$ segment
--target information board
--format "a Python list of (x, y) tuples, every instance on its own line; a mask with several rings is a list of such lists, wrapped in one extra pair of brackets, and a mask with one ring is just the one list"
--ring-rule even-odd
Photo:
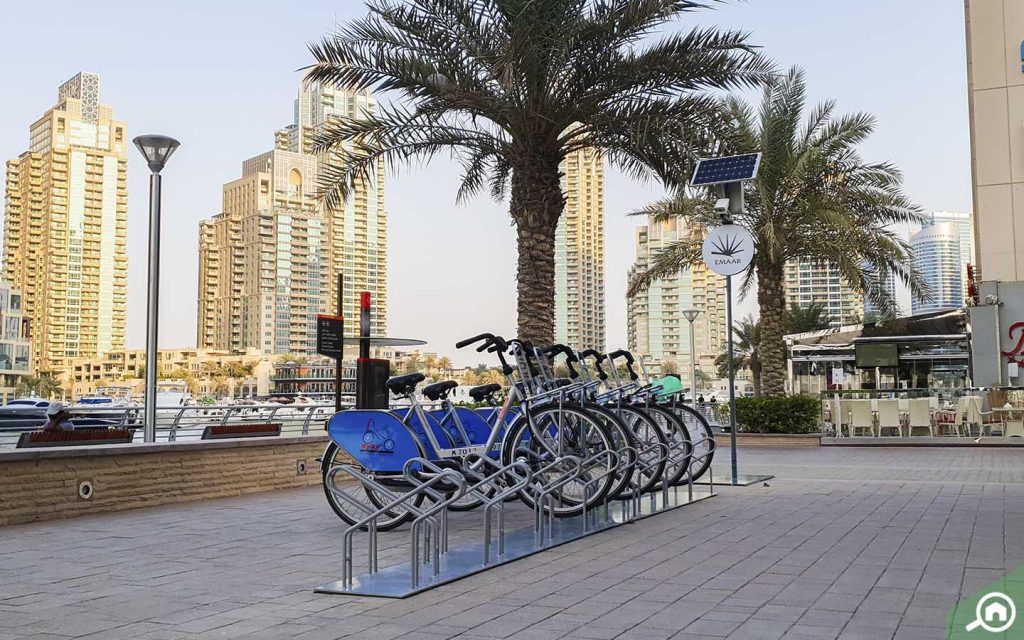
[(343, 344), (344, 324), (342, 316), (317, 314), (317, 353), (330, 358), (337, 359), (342, 359)]

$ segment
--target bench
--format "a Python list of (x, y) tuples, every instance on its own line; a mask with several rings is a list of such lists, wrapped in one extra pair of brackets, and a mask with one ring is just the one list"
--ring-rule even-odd
[(87, 446), (132, 443), (135, 429), (111, 429), (89, 428), (70, 431), (46, 432), (42, 431), (26, 432), (21, 434), (15, 448), (26, 448), (72, 446)]
[(257, 437), (271, 437), (280, 436), (282, 427), (282, 423), (263, 423), (259, 424), (224, 424), (207, 426), (204, 430), (201, 439), (204, 440), (234, 438)]

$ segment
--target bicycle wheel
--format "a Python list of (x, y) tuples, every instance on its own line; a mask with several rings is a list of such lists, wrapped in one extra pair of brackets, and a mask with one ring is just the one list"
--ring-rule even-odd
[[(601, 452), (616, 449), (612, 439), (599, 420), (581, 406), (574, 403), (554, 403), (528, 409), (509, 427), (502, 445), (503, 465), (523, 457), (534, 470), (534, 486), (521, 492), (519, 496), (527, 506), (535, 508), (538, 490), (554, 481), (561, 475), (557, 469), (541, 472), (543, 468), (562, 456), (575, 456), (584, 461)], [(557, 517), (569, 517), (582, 513), (585, 505), (589, 509), (602, 502), (615, 482), (615, 472), (608, 473), (612, 467), (611, 459), (603, 464), (590, 465), (576, 478), (563, 485), (552, 494), (554, 501), (553, 513)]]
[(674, 413), (663, 407), (651, 404), (638, 407), (656, 422), (665, 434), (670, 448), (669, 455), (663, 480), (671, 486), (678, 484), (685, 475), (690, 467), (692, 456), (692, 447), (690, 434), (687, 428)]
[(641, 493), (646, 493), (658, 485), (664, 476), (667, 462), (663, 457), (663, 452), (660, 447), (651, 448), (658, 444), (669, 446), (668, 438), (655, 421), (645, 413), (632, 406), (626, 405), (608, 405), (609, 409), (616, 413), (634, 437), (637, 450), (641, 452), (629, 485), (626, 489), (630, 492), (637, 490)]
[[(354, 464), (336, 443), (330, 442), (324, 452), (321, 467), (323, 488), (328, 502), (335, 514), (349, 525), (353, 525), (365, 518), (367, 513), (334, 495), (327, 485), (327, 473), (333, 467), (339, 464)], [(346, 487), (347, 493), (372, 510), (380, 509), (388, 500), (387, 496), (377, 495), (377, 491), (369, 489), (362, 484), (353, 482), (351, 487)], [(388, 511), (377, 519), (377, 531), (390, 531), (413, 519), (413, 514), (402, 507), (397, 507), (392, 511)], [(413, 497), (412, 506), (420, 506), (423, 501), (423, 495)], [(360, 471), (372, 477), (372, 473), (360, 467)], [(397, 486), (396, 492), (401, 493)], [(361, 530), (367, 530), (364, 525)]]
[(616, 481), (608, 492), (610, 496), (619, 496), (626, 492), (630, 486), (636, 467), (636, 455), (622, 450), (626, 447), (636, 449), (636, 441), (632, 434), (623, 422), (614, 412), (603, 406), (593, 403), (585, 402), (583, 407), (599, 419), (611, 438), (614, 449), (619, 457), (619, 469), (616, 473)]
[[(710, 425), (702, 414), (694, 408), (681, 403), (673, 403), (667, 406), (686, 427), (689, 433), (692, 447), (691, 466), (691, 474), (694, 482), (703, 476), (711, 466), (716, 448), (716, 440)], [(680, 482), (685, 480), (685, 475), (680, 478)]]

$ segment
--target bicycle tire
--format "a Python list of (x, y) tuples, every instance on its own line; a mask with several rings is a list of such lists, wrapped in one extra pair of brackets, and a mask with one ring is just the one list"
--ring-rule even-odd
[[(655, 420), (634, 406), (625, 404), (620, 405), (614, 404), (606, 406), (618, 415), (634, 437), (637, 450), (642, 451), (658, 444), (668, 447), (670, 441)], [(630, 492), (647, 493), (659, 485), (664, 476), (668, 460), (662, 459), (655, 463), (654, 460), (662, 456), (661, 451), (653, 450), (641, 454), (636, 466), (630, 485), (625, 489)], [(639, 464), (642, 460), (646, 464)]]
[[(673, 403), (665, 406), (676, 414), (676, 415), (689, 431), (692, 449), (691, 462), (691, 470), (692, 480), (695, 482), (707, 472), (711, 465), (716, 450), (717, 444), (712, 428), (703, 415), (693, 407), (680, 403)], [(685, 476), (679, 480), (682, 484), (685, 480)]]
[[(533, 454), (527, 461), (534, 469), (540, 469), (558, 455), (575, 455), (585, 459), (604, 450), (614, 450), (612, 439), (599, 420), (578, 403), (549, 403), (524, 411), (508, 429), (502, 444), (502, 464), (509, 464), (518, 458), (517, 450), (522, 446), (528, 447)], [(585, 508), (591, 509), (602, 502), (607, 496), (614, 483), (614, 474), (602, 475), (589, 469), (586, 475), (564, 486), (556, 493), (557, 503), (553, 510), (555, 517), (569, 517), (581, 514)], [(561, 426), (561, 434), (553, 433), (542, 441), (536, 437), (530, 421), (542, 432), (550, 428), (552, 418)], [(536, 506), (535, 486), (520, 492), (519, 497), (530, 509)], [(586, 497), (584, 484), (592, 480), (597, 486)], [(555, 452), (549, 442), (555, 442), (566, 445), (561, 452)], [(535, 476), (542, 484), (544, 478)], [(562, 418), (557, 418), (552, 414), (560, 414)]]
[[(583, 402), (582, 407), (604, 420), (604, 425), (612, 438), (617, 455), (623, 451), (623, 447), (629, 447), (636, 450), (636, 439), (621, 419), (612, 411), (606, 407), (592, 402)], [(610, 496), (619, 496), (624, 494), (629, 488), (637, 462), (635, 454), (629, 453), (621, 453), (621, 455), (630, 455), (628, 460), (619, 460), (620, 470), (616, 473), (617, 481), (608, 492)]]
[[(668, 439), (668, 443), (671, 448), (670, 456), (676, 460), (667, 463), (663, 481), (672, 486), (679, 484), (690, 468), (692, 457), (692, 444), (689, 431), (685, 424), (672, 412), (663, 406), (651, 404), (639, 407), (658, 423)], [(685, 450), (685, 455), (679, 456), (678, 450)]]
[[(330, 469), (338, 464), (352, 464), (336, 443), (330, 442), (324, 452), (321, 467), (323, 489), (328, 503), (336, 515), (343, 521), (351, 526), (362, 520), (366, 514), (355, 509), (346, 502), (337, 498), (327, 486), (327, 474)], [(377, 521), (377, 531), (389, 531), (395, 529), (412, 520), (413, 516), (408, 510), (399, 508), (391, 512), (384, 513)], [(362, 502), (372, 505), (377, 509), (383, 507), (383, 499), (372, 490), (359, 483), (357, 488), (353, 487), (351, 494)], [(420, 495), (413, 499), (413, 506), (420, 506), (424, 496)], [(360, 530), (365, 530), (369, 527), (363, 525)], [(339, 455), (345, 455), (345, 459), (339, 459)], [(364, 468), (359, 470), (368, 473)]]

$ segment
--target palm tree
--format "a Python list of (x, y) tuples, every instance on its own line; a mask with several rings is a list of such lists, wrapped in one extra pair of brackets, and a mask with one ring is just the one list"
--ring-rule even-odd
[[(784, 394), (786, 350), (783, 342), (785, 302), (784, 273), (788, 261), (803, 260), (834, 264), (847, 284), (862, 293), (886, 315), (896, 314), (898, 307), (884, 284), (889, 272), (904, 281), (921, 300), (927, 299), (927, 288), (912, 262), (909, 245), (895, 234), (891, 225), (922, 222), (921, 210), (902, 193), (902, 175), (891, 162), (869, 163), (862, 160), (856, 148), (874, 131), (874, 118), (867, 114), (835, 116), (836, 104), (831, 100), (815, 107), (801, 126), (806, 99), (806, 87), (802, 70), (794, 68), (766, 88), (758, 113), (737, 98), (728, 98), (723, 106), (731, 113), (736, 128), (723, 150), (728, 153), (761, 152), (763, 156), (758, 177), (746, 184), (746, 212), (734, 221), (751, 232), (755, 240), (755, 259), (741, 280), (744, 293), (756, 284), (761, 323), (759, 353), (762, 369), (762, 391), (771, 397)], [(650, 205), (641, 212), (656, 220), (679, 216), (686, 218), (695, 232), (657, 256), (650, 269), (631, 283), (631, 294), (700, 260), (700, 247), (707, 228), (719, 224), (712, 195), (681, 190), (676, 196)]]
[(421, 363), (420, 354), (414, 351), (408, 354), (407, 355), (404, 365), (404, 373), (410, 373), (419, 372)]
[(437, 361), (436, 366), (441, 372), (443, 376), (448, 377), (452, 369), (452, 362), (450, 358), (446, 356), (441, 356)]
[(60, 382), (52, 372), (42, 372), (37, 376), (31, 375), (22, 376), (16, 386), (16, 395), (29, 395), (44, 398), (50, 398), (63, 395), (63, 390)]
[(429, 376), (435, 371), (436, 367), (437, 360), (435, 356), (431, 355), (426, 355), (423, 359), (423, 366), (425, 374)]
[[(739, 322), (733, 325), (733, 347), (734, 355), (733, 362), (735, 370), (750, 368), (755, 395), (761, 396), (762, 384), (762, 361), (760, 351), (762, 338), (761, 323), (748, 316)], [(715, 362), (719, 378), (725, 378), (728, 374), (728, 355), (726, 351), (716, 357)]]
[(826, 308), (823, 304), (815, 302), (806, 307), (802, 307), (796, 303), (791, 303), (784, 313), (783, 323), (786, 335), (828, 329), (833, 321)]
[(321, 171), (322, 195), (328, 208), (338, 208), (356, 187), (387, 167), (446, 154), (458, 159), (463, 170), (458, 202), (487, 189), (499, 201), (510, 192), (510, 213), (517, 230), (518, 336), (544, 345), (553, 342), (555, 230), (564, 208), (560, 165), (568, 154), (590, 148), (633, 177), (656, 177), (669, 184), (678, 184), (695, 158), (704, 154), (727, 123), (711, 91), (752, 86), (771, 77), (771, 64), (748, 44), (746, 33), (698, 27), (684, 34), (667, 30), (666, 25), (708, 4), (699, 0), (369, 0), (368, 15), (341, 27), (337, 33), (310, 47), (315, 60), (306, 78), (353, 88), (395, 91), (398, 101), (354, 118), (339, 117), (326, 124), (313, 142), (317, 153), (331, 153), (337, 162)]

